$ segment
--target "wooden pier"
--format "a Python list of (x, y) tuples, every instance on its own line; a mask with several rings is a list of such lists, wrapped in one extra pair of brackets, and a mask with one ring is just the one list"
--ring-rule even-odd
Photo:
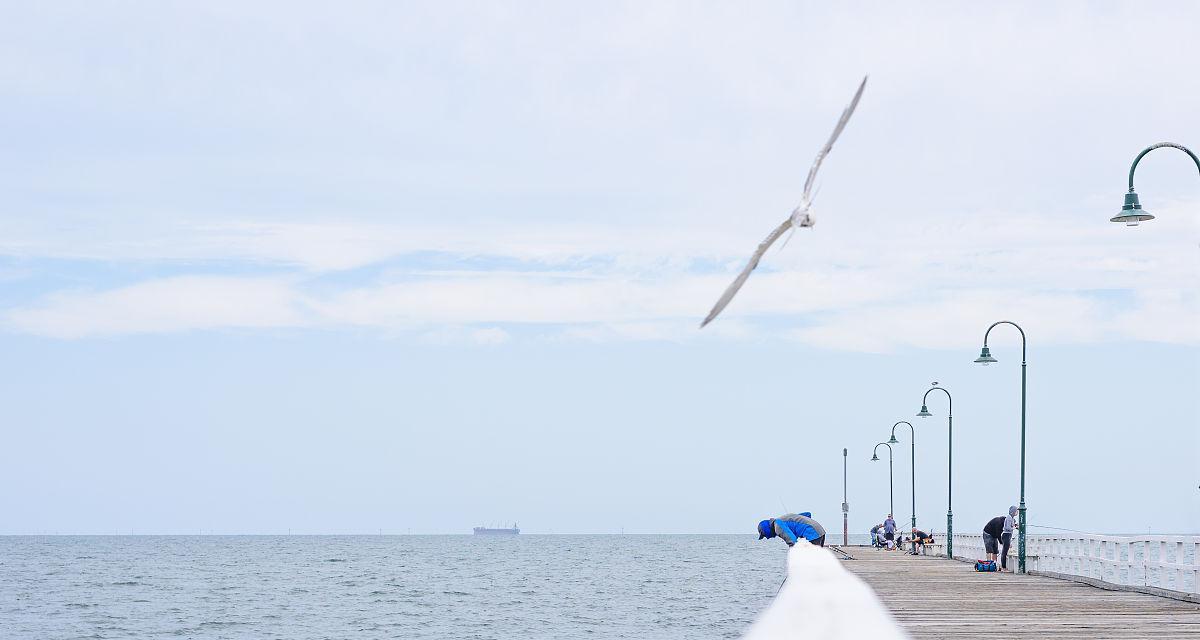
[(862, 547), (846, 547), (853, 559), (844, 561), (843, 566), (869, 583), (907, 632), (915, 639), (1024, 638), (1082, 639), (1123, 638), (1153, 638), (1161, 640), (1180, 638), (1200, 638), (1200, 604), (1129, 591), (1114, 591), (1070, 581), (1041, 576), (975, 572), (970, 564), (929, 556), (920, 557)]

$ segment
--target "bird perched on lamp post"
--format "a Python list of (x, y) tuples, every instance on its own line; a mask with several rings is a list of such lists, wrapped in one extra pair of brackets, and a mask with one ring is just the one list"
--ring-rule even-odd
[(815, 223), (815, 219), (811, 212), (814, 196), (813, 191), (816, 175), (824, 159), (830, 152), (833, 145), (844, 129), (855, 109), (863, 93), (868, 77), (864, 77), (850, 103), (843, 111), (828, 142), (822, 147), (809, 171), (804, 187), (800, 203), (789, 216), (762, 241), (744, 268), (724, 292), (701, 324), (701, 329), (711, 322), (730, 302), (757, 266), (761, 258), (774, 242), (790, 229), (812, 227)]

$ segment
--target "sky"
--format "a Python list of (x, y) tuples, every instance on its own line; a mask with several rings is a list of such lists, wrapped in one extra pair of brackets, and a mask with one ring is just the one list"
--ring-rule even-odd
[[(988, 340), (998, 364), (974, 365), (987, 326), (1000, 319), (1018, 322), (1028, 335), (1027, 499), (1031, 524), (1104, 533), (1200, 532), (1200, 179), (1183, 152), (1157, 149), (1140, 163), (1136, 184), (1144, 207), (1159, 217), (1134, 229), (1107, 222), (1120, 208), (1130, 161), (1146, 145), (1168, 140), (1200, 149), (1197, 4), (1096, 2), (829, 6), (825, 3), (322, 3), (16, 3), (0, 28), (0, 416), (0, 533), (467, 533), (473, 525), (518, 522), (528, 533), (749, 533), (759, 518), (805, 509), (836, 531), (846, 457), (851, 529), (862, 534), (889, 510), (887, 459), (870, 463), (871, 450), (902, 419), (916, 425), (915, 474), (907, 426), (897, 432), (893, 497), (897, 519), (910, 519), (913, 475), (918, 525), (944, 532), (949, 464), (945, 398), (930, 396), (931, 419), (914, 417), (933, 381), (954, 395), (953, 495), (956, 532), (974, 532), (1019, 499), (1021, 337), (1003, 325)], [(796, 207), (811, 161), (863, 76), (870, 75), (860, 106), (819, 174), (813, 226), (771, 250), (733, 303), (705, 330), (698, 323), (762, 238)]]

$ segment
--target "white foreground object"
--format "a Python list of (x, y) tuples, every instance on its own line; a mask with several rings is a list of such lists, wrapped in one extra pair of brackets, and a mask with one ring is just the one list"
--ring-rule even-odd
[(858, 639), (881, 640), (908, 639), (907, 635), (895, 621), (874, 592), (866, 583), (843, 567), (830, 550), (801, 542), (789, 550), (787, 580), (771, 604), (759, 617), (742, 640), (811, 640)]
[(787, 218), (766, 237), (759, 245), (744, 268), (723, 293), (701, 324), (700, 329), (715, 319), (730, 302), (746, 281), (765, 253), (775, 241), (790, 229), (813, 227), (816, 219), (811, 214), (812, 204), (815, 197), (813, 190), (817, 173), (824, 159), (829, 153), (848, 122), (862, 96), (867, 79), (864, 77), (850, 103), (843, 111), (828, 141), (817, 154), (806, 179), (800, 203)]

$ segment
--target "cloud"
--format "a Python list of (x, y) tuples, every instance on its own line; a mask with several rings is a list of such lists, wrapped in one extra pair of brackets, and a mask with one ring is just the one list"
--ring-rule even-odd
[[(1193, 243), (1179, 240), (1191, 232), (1185, 212), (1200, 203), (1164, 203), (1162, 224), (1149, 235), (1102, 222), (1080, 226), (1070, 214), (1050, 221), (1023, 213), (877, 228), (866, 234), (838, 221), (798, 233), (786, 249), (772, 251), (719, 321), (702, 332), (696, 323), (741, 265), (747, 244), (697, 233), (698, 253), (684, 252), (687, 234), (665, 239), (651, 229), (619, 234), (560, 235), (546, 245), (536, 244), (537, 228), (509, 230), (526, 244), (510, 246), (502, 239), (471, 238), (456, 254), (453, 241), (441, 245), (449, 253), (391, 256), (391, 251), (366, 248), (363, 253), (376, 268), (364, 277), (333, 279), (302, 266), (281, 276), (168, 277), (102, 290), (56, 291), (4, 314), (9, 330), (63, 338), (218, 329), (309, 328), (358, 328), (413, 335), (432, 343), (502, 344), (519, 334), (556, 340), (655, 341), (789, 339), (824, 348), (886, 352), (902, 346), (942, 348), (977, 342), (985, 325), (1001, 317), (1019, 321), (1043, 343), (1089, 343), (1110, 340), (1146, 340), (1197, 345), (1200, 312), (1195, 285), (1198, 253)], [(329, 234), (338, 253), (346, 238), (428, 238), (429, 229), (334, 227)], [(302, 234), (316, 240), (327, 234), (311, 228)], [(271, 250), (253, 260), (271, 260)]]
[(225, 278), (186, 276), (160, 279), (104, 291), (73, 291), (52, 293), (35, 305), (8, 311), (5, 318), (11, 329), (27, 333), (67, 339), (99, 336), (237, 328), (259, 329), (303, 326), (307, 323), (294, 292), (286, 281), (250, 278)]
[[(598, 13), (580, 5), (456, 6), (379, 3), (365, 14), (269, 3), (240, 6), (169, 6), (68, 11), (32, 2), (13, 15), (0, 41), (0, 113), (12, 134), (0, 151), (0, 257), (7, 296), (0, 314), (7, 330), (66, 338), (223, 329), (362, 328), (438, 342), (494, 343), (535, 334), (557, 340), (742, 340), (786, 338), (838, 349), (885, 350), (898, 345), (947, 346), (998, 315), (1029, 321), (1040, 337), (1065, 342), (1129, 339), (1196, 343), (1197, 209), (1193, 167), (1172, 150), (1146, 156), (1138, 177), (1144, 205), (1160, 218), (1133, 232), (1104, 221), (1120, 204), (1127, 164), (1145, 143), (1194, 132), (1200, 92), (1188, 71), (1195, 3), (1179, 3), (1152, 13), (1131, 6), (905, 7), (855, 10), (789, 3), (698, 9), (693, 3), (618, 3)], [(694, 327), (760, 239), (793, 208), (806, 168), (862, 73), (872, 76), (859, 111), (822, 170), (817, 227), (771, 253), (721, 319), (701, 333)], [(1113, 77), (1139, 77), (1139, 101), (1110, 99)], [(1110, 46), (1129, 30), (1159, 34), (1134, 51)]]
[(419, 339), (423, 342), (436, 345), (446, 345), (469, 344), (481, 346), (495, 346), (509, 343), (512, 339), (511, 333), (499, 327), (484, 327), (442, 326), (419, 334)]

